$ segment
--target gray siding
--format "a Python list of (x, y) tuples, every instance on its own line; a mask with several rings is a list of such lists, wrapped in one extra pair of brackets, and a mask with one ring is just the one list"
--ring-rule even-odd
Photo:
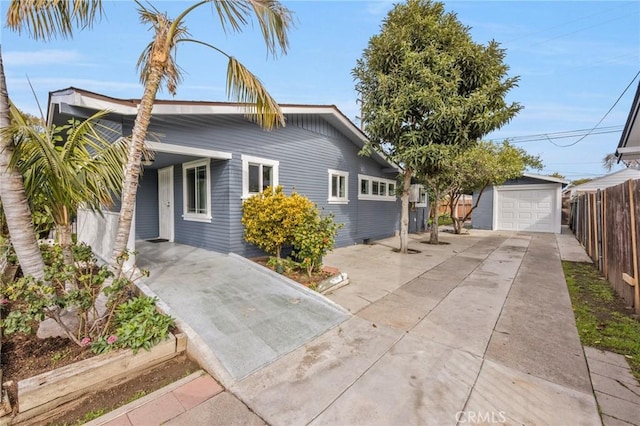
[(211, 180), (211, 209), (212, 219), (211, 223), (194, 222), (183, 219), (183, 171), (181, 166), (174, 167), (175, 207), (174, 213), (175, 221), (175, 242), (222, 252), (229, 252), (229, 175), (228, 170), (230, 164), (226, 161), (217, 161), (210, 162)]
[[(336, 241), (338, 247), (360, 242), (366, 238), (376, 239), (393, 235), (399, 224), (400, 201), (358, 201), (358, 173), (391, 179), (396, 176), (382, 173), (382, 166), (371, 158), (358, 156), (359, 148), (320, 117), (297, 116), (289, 118), (289, 126), (268, 132), (240, 117), (222, 116), (175, 116), (170, 119), (152, 120), (149, 131), (159, 136), (161, 142), (229, 152), (234, 156), (231, 160), (217, 161), (212, 162), (212, 202), (213, 218), (212, 223), (189, 222), (182, 220), (182, 171), (180, 166), (175, 167), (176, 175), (174, 181), (176, 192), (175, 233), (177, 242), (224, 252), (230, 251), (245, 255), (258, 254), (258, 250), (244, 242), (241, 222), (242, 182), (242, 154), (279, 161), (279, 182), (288, 194), (294, 190), (308, 197), (325, 212), (334, 212), (337, 222), (345, 224)], [(348, 188), (349, 200), (348, 205), (328, 204), (328, 168), (349, 172)], [(132, 122), (125, 119), (125, 132), (131, 128)]]
[(137, 192), (135, 218), (136, 222), (135, 227), (135, 239), (148, 239), (158, 237), (159, 233), (158, 210), (158, 172), (154, 169), (145, 169), (140, 179), (139, 187)]
[[(484, 229), (489, 230), (493, 229), (493, 187), (491, 186), (483, 191), (477, 208), (472, 212), (472, 227), (476, 229)], [(474, 192), (472, 200), (472, 206), (476, 204), (478, 197), (478, 193)]]

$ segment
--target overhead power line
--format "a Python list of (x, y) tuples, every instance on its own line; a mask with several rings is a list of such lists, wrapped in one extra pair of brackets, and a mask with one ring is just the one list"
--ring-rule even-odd
[(536, 134), (502, 138), (497, 138), (488, 140), (492, 142), (499, 142), (506, 140), (513, 144), (541, 141), (546, 141), (549, 139), (559, 139), (583, 136), (589, 134), (593, 135), (598, 134), (603, 134), (621, 132), (625, 126), (620, 125), (618, 126), (612, 126), (599, 128), (595, 130), (591, 129), (584, 129), (567, 131)]
[[(564, 148), (573, 146), (580, 142), (590, 135), (617, 132), (622, 130), (622, 128), (615, 130), (610, 130), (621, 126), (606, 127), (598, 129), (598, 126), (602, 123), (615, 107), (635, 81), (640, 74), (639, 70), (613, 104), (593, 128), (589, 129), (586, 133), (582, 133), (571, 135), (566, 135), (573, 132), (562, 132), (547, 134), (543, 134), (509, 138), (506, 138), (509, 142), (518, 143), (546, 140), (554, 145), (558, 147)], [(579, 139), (569, 144), (563, 145), (556, 144), (553, 140), (554, 139), (569, 137), (576, 137), (580, 135)], [(575, 132), (584, 132), (584, 130), (580, 131), (572, 131)]]

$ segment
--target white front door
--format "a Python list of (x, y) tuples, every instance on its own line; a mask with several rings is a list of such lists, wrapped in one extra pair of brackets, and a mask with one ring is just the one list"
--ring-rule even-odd
[(170, 241), (174, 241), (174, 213), (173, 180), (173, 166), (172, 166), (161, 169), (158, 170), (158, 189), (159, 211), (159, 233), (158, 238), (166, 239)]

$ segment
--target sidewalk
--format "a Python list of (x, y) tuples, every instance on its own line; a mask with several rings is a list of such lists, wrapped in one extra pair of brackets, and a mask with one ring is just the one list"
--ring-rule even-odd
[(243, 425), (256, 426), (266, 424), (241, 402), (228, 392), (223, 391), (222, 387), (210, 376), (201, 370), (174, 383), (90, 422), (85, 425), (90, 426), (144, 426), (165, 424), (172, 425)]

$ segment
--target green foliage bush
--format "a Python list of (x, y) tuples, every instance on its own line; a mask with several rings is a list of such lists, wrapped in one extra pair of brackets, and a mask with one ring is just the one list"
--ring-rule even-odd
[(322, 265), (322, 258), (330, 251), (334, 248), (335, 241), (338, 231), (344, 224), (335, 224), (333, 212), (323, 217), (315, 207), (305, 218), (305, 219), (294, 231), (293, 239), (294, 249), (293, 254), (299, 259), (301, 264), (310, 276), (314, 270), (320, 269)]
[[(136, 351), (140, 348), (149, 349), (167, 335), (173, 324), (173, 319), (155, 309), (155, 299), (147, 297), (133, 297), (134, 281), (148, 274), (145, 270), (138, 276), (124, 274), (120, 268), (117, 276), (105, 265), (99, 266), (89, 246), (82, 244), (72, 246), (74, 261), (71, 265), (65, 264), (63, 249), (58, 245), (42, 245), (41, 249), (46, 266), (44, 280), (37, 280), (31, 276), (22, 277), (1, 287), (0, 291), (11, 302), (11, 310), (0, 323), (5, 334), (21, 333), (26, 334), (33, 333), (41, 322), (48, 318), (55, 320), (73, 342), (81, 346), (90, 346), (94, 352), (101, 353), (116, 348), (130, 348)], [(72, 330), (63, 320), (63, 315), (73, 312), (78, 317), (78, 327)], [(98, 306), (98, 297), (102, 292), (108, 299), (103, 307)], [(119, 262), (124, 262), (129, 255), (125, 253)]]
[(249, 198), (244, 202), (242, 222), (245, 232), (244, 237), (246, 241), (257, 246), (269, 254), (277, 256), (269, 262), (272, 267), (279, 266), (285, 269), (299, 266), (296, 262), (281, 260), (281, 248), (286, 245), (293, 245), (293, 255), (300, 261), (299, 265), (310, 275), (322, 265), (322, 257), (333, 249), (338, 231), (343, 225), (335, 223), (333, 214), (322, 216), (316, 205), (307, 198), (294, 192), (289, 197), (283, 193), (282, 187), (278, 186), (275, 190), (268, 188), (262, 193)]
[(244, 227), (244, 240), (255, 245), (271, 255), (281, 258), (281, 251), (283, 246), (292, 244), (295, 229), (304, 222), (306, 217), (316, 206), (307, 198), (294, 192), (288, 196), (283, 192), (283, 187), (279, 186), (274, 189), (269, 187), (260, 194), (255, 195), (244, 201), (242, 208), (243, 215), (241, 221)]

